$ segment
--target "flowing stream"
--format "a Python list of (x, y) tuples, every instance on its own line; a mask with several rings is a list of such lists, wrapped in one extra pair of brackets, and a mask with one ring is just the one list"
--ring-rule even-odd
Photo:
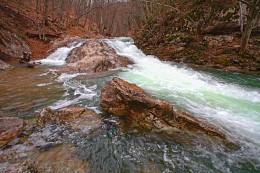
[[(81, 42), (75, 42), (67, 47), (60, 48), (41, 62), (49, 66), (42, 66), (32, 70), (33, 75), (29, 76), (22, 68), (16, 68), (7, 72), (0, 73), (0, 111), (11, 116), (19, 116), (25, 118), (35, 116), (40, 109), (47, 106), (56, 109), (73, 104), (79, 104), (99, 112), (103, 112), (98, 103), (98, 98), (102, 87), (105, 82), (117, 76), (136, 84), (149, 93), (161, 99), (168, 101), (177, 108), (185, 110), (197, 118), (214, 125), (226, 133), (229, 139), (239, 146), (234, 149), (228, 149), (217, 142), (202, 143), (198, 142), (191, 145), (184, 145), (166, 135), (149, 132), (135, 127), (123, 128), (117, 125), (121, 121), (113, 116), (107, 115), (104, 119), (105, 124), (102, 132), (89, 138), (79, 137), (75, 143), (74, 156), (87, 161), (91, 166), (90, 172), (215, 172), (232, 172), (260, 172), (260, 75), (234, 73), (215, 70), (192, 69), (182, 65), (161, 61), (155, 57), (146, 55), (135, 46), (132, 38), (119, 38), (103, 40), (114, 48), (119, 55), (127, 57), (135, 63), (127, 68), (116, 69), (104, 74), (90, 77), (83, 74), (55, 74), (55, 66), (63, 65), (67, 56), (72, 49), (81, 45)], [(14, 82), (13, 74), (25, 85), (19, 85)]]

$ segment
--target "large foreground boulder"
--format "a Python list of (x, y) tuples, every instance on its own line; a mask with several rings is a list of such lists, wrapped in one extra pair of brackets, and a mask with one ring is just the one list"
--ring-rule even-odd
[(101, 92), (100, 99), (100, 104), (102, 108), (106, 111), (116, 116), (125, 116), (129, 119), (136, 122), (145, 127), (158, 129), (165, 130), (181, 129), (193, 131), (197, 131), (205, 133), (222, 138), (225, 138), (225, 134), (208, 124), (200, 121), (191, 116), (184, 112), (180, 111), (174, 111), (173, 106), (166, 101), (162, 101), (144, 92), (141, 88), (135, 85), (116, 77), (109, 81), (105, 84)]
[(19, 135), (23, 130), (25, 125), (24, 121), (16, 117), (4, 117), (0, 116), (0, 146), (2, 146), (6, 144)]
[(21, 57), (23, 52), (27, 52), (31, 53), (31, 51), (27, 43), (21, 38), (16, 35), (16, 34), (3, 29), (0, 29), (0, 59), (6, 59), (14, 57)]
[(93, 73), (104, 72), (110, 69), (114, 69), (120, 67), (125, 67), (129, 64), (131, 64), (131, 62), (128, 58), (117, 55), (117, 54), (114, 49), (109, 46), (108, 44), (101, 40), (91, 39), (89, 39), (81, 46), (72, 50), (66, 60), (67, 61), (67, 65), (61, 70), (64, 72), (82, 72)]

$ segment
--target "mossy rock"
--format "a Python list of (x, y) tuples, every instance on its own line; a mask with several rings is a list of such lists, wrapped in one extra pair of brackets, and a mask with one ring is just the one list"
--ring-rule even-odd
[(220, 55), (216, 56), (213, 60), (213, 62), (222, 66), (227, 66), (229, 63), (229, 55), (225, 54)]

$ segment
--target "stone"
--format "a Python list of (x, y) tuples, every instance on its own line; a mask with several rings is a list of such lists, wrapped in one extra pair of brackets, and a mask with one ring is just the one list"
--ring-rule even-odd
[[(101, 117), (96, 113), (92, 110), (82, 107), (76, 105), (72, 105), (64, 108), (62, 108), (55, 112), (50, 109), (51, 108), (44, 108), (40, 113), (37, 120), (37, 125), (40, 129), (44, 127), (48, 124), (62, 124), (69, 123), (73, 124), (74, 122), (73, 128), (74, 129), (80, 128), (83, 126), (91, 126), (99, 128), (101, 124)], [(74, 123), (78, 121), (76, 124)]]
[(0, 172), (3, 173), (23, 173), (27, 172), (27, 169), (25, 165), (19, 163), (11, 164), (7, 162), (3, 163), (1, 163), (0, 166)]
[(13, 58), (21, 57), (23, 52), (29, 52), (31, 55), (31, 51), (27, 43), (21, 38), (16, 35), (16, 34), (3, 29), (0, 29), (0, 56), (2, 60), (11, 58), (15, 57)]
[(174, 129), (194, 131), (197, 132), (197, 131), (201, 132), (222, 138), (226, 138), (225, 134), (214, 127), (204, 122), (200, 121), (193, 117), (182, 111), (175, 111), (174, 107), (167, 102), (158, 99), (148, 94), (135, 84), (132, 84), (119, 78), (115, 77), (110, 81), (106, 82), (101, 92), (100, 99), (100, 106), (107, 112), (116, 116), (124, 116), (131, 121), (135, 122), (145, 127), (152, 129), (170, 130)]
[(0, 70), (5, 70), (10, 68), (11, 66), (3, 61), (1, 59), (0, 62)]
[(39, 114), (37, 121), (37, 126), (41, 128), (42, 128), (47, 124), (54, 123), (56, 121), (53, 111), (48, 107), (46, 108), (44, 108)]
[(64, 72), (79, 72), (84, 73), (82, 72), (91, 73), (96, 73), (108, 71), (109, 69), (113, 69), (121, 67), (126, 67), (127, 65), (132, 63), (128, 58), (117, 55), (117, 54), (113, 48), (112, 48), (103, 41), (101, 40), (91, 39), (86, 41), (83, 45), (77, 48), (73, 49), (69, 55), (66, 60), (67, 64), (61, 71)]
[(6, 144), (18, 136), (23, 130), (25, 125), (24, 121), (16, 117), (6, 117), (0, 116), (0, 146), (2, 146)]

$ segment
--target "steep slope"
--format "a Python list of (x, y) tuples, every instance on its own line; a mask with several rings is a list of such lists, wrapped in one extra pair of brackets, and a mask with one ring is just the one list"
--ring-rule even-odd
[(259, 24), (254, 30), (249, 45), (248, 54), (243, 56), (239, 55), (241, 34), (239, 22), (239, 6), (237, 2), (232, 0), (224, 1), (193, 0), (191, 1), (178, 1), (160, 15), (151, 14), (149, 18), (147, 19), (143, 28), (135, 36), (136, 43), (146, 54), (154, 54), (161, 59), (182, 63), (199, 65), (238, 71), (255, 71), (260, 72), (260, 46), (259, 48), (260, 39), (259, 35), (260, 31)]
[[(48, 24), (44, 29), (45, 39), (40, 39), (39, 34), (39, 28), (42, 22), (37, 19), (36, 6), (36, 1), (31, 1), (27, 0), (23, 1), (9, 0), (2, 0), (0, 3), (0, 45), (1, 49), (0, 54), (0, 59), (4, 60), (12, 58), (16, 58), (21, 56), (23, 51), (28, 52), (32, 52), (32, 58), (37, 59), (42, 58), (51, 45), (50, 42), (65, 35), (69, 35), (88, 36), (94, 37), (98, 35), (80, 26), (72, 26), (68, 28), (59, 25), (49, 17)], [(44, 18), (40, 12), (38, 18)]]

